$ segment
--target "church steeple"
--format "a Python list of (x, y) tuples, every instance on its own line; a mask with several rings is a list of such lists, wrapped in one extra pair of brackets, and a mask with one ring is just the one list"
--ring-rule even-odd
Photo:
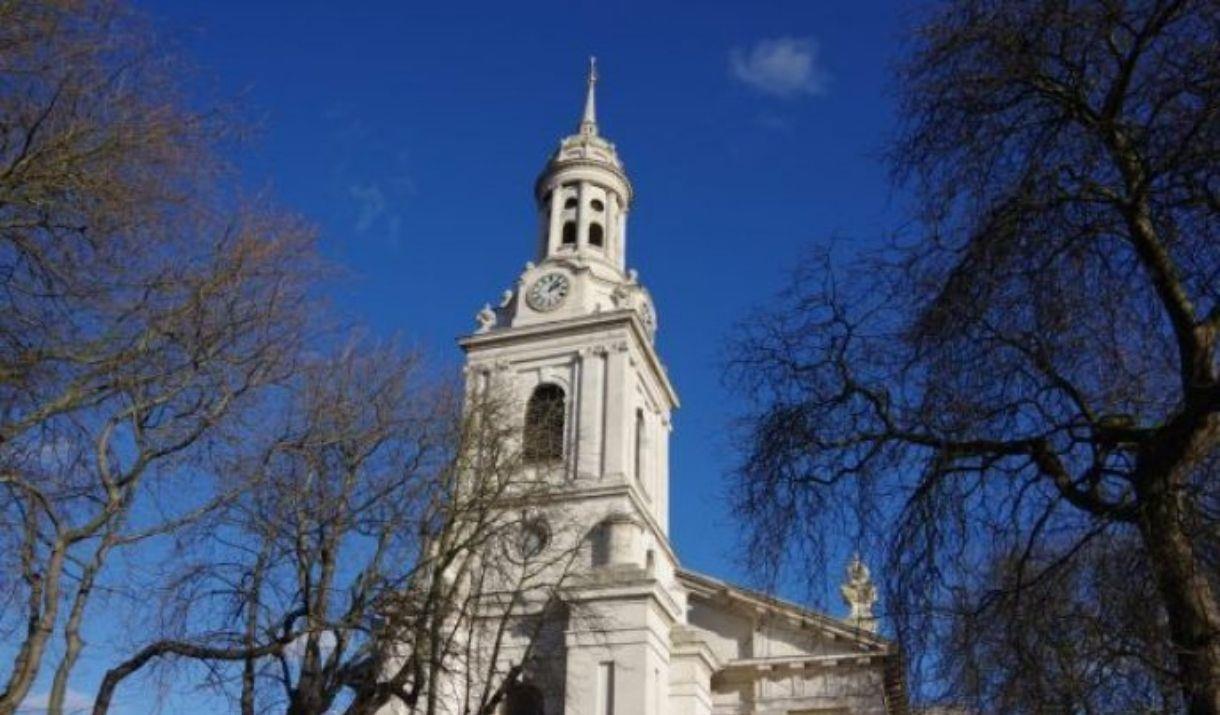
[(586, 136), (596, 136), (597, 132), (595, 92), (598, 78), (596, 68), (596, 58), (591, 56), (589, 60), (589, 70), (587, 82), (586, 98), (582, 120), (578, 128), (579, 133)]
[(596, 115), (596, 87), (599, 80), (595, 58), (590, 58), (583, 114), (576, 133), (564, 138), (537, 180), (535, 190), (539, 213), (538, 261), (566, 259), (607, 266), (625, 278), (626, 272), (626, 220), (632, 197), (632, 189), (614, 145), (601, 136)]
[(486, 304), (476, 317), (480, 334), (501, 329), (556, 323), (614, 313), (625, 315), (633, 313), (647, 342), (655, 340), (658, 320), (649, 294), (635, 270), (627, 270), (626, 257), (627, 220), (634, 192), (614, 145), (600, 134), (596, 109), (596, 90), (599, 79), (595, 60), (590, 58), (585, 91), (584, 109), (575, 133), (563, 138), (538, 177), (534, 187), (538, 213), (537, 255), (527, 264), (516, 285), (503, 293), (497, 309)]
[[(536, 181), (535, 190), (540, 219), (539, 258), (529, 262), (495, 308), (486, 304), (477, 316), (478, 330), (462, 341), (471, 361), (472, 395), (498, 384), (522, 410), (523, 457), (532, 469), (566, 479), (573, 488), (599, 490), (587, 502), (606, 524), (598, 527), (595, 567), (636, 567), (646, 573), (666, 572), (668, 495), (668, 441), (671, 411), (677, 407), (677, 397), (655, 350), (656, 316), (650, 294), (635, 271), (625, 270), (625, 222), (633, 192), (614, 146), (601, 135), (596, 116), (597, 67), (590, 59), (583, 113), (575, 133), (563, 138)], [(569, 510), (572, 504), (561, 500), (554, 509)]]

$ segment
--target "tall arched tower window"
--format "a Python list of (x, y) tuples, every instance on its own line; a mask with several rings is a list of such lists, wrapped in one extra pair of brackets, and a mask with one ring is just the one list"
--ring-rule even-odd
[(544, 697), (538, 688), (529, 684), (516, 684), (507, 692), (505, 711), (506, 715), (544, 715)]
[(562, 459), (563, 447), (565, 412), (565, 394), (563, 388), (551, 383), (544, 383), (535, 388), (527, 404), (524, 437), (524, 457), (527, 461), (536, 462)]

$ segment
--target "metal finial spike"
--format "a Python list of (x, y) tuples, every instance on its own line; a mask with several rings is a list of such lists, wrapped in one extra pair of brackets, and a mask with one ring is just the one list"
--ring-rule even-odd
[(588, 135), (597, 135), (595, 87), (598, 80), (595, 57), (589, 56), (589, 71), (587, 83), (587, 91), (584, 111), (580, 125), (580, 133)]

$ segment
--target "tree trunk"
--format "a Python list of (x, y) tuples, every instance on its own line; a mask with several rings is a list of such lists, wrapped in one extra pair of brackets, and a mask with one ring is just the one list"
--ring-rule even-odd
[[(249, 593), (246, 598), (245, 647), (252, 650), (255, 646), (259, 623), (259, 611), (258, 606), (261, 602), (262, 585), (269, 554), (271, 540), (264, 540), (253, 569)], [(256, 715), (256, 659), (248, 656), (243, 663), (240, 702), (241, 715)]]
[(1187, 710), (1190, 715), (1220, 715), (1220, 610), (1214, 589), (1206, 573), (1201, 570), (1187, 528), (1189, 518), (1180, 493), (1168, 487), (1170, 479), (1163, 479), (1144, 496), (1145, 505), (1139, 525), (1166, 611), (1171, 636), (1176, 652)]
[(60, 600), (60, 582), (67, 545), (58, 540), (53, 547), (44, 573), (32, 575), (40, 584), (33, 589), (29, 605), (30, 612), (26, 636), (20, 646), (14, 661), (13, 669), (8, 681), (0, 695), (0, 715), (13, 715), (28, 694), (37, 677), (47, 643), (52, 634), (57, 616)]
[(81, 631), (85, 612), (98, 574), (105, 562), (106, 556), (116, 541), (113, 529), (102, 539), (82, 574), (64, 630), (65, 651), (54, 674), (48, 705), (48, 715), (63, 715), (65, 704), (69, 678), (84, 646)]

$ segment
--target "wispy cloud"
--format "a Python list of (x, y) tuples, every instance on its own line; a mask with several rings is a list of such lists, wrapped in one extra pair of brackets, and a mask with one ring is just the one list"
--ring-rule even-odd
[(404, 220), (403, 212), (416, 192), (415, 182), (408, 169), (409, 161), (405, 150), (397, 149), (372, 126), (346, 108), (337, 105), (324, 115), (332, 127), (327, 151), (332, 160), (332, 177), (337, 189), (345, 195), (351, 230), (355, 235), (382, 238), (391, 248), (400, 249)]
[(829, 75), (819, 60), (817, 43), (811, 38), (782, 37), (761, 40), (748, 47), (737, 47), (730, 50), (729, 61), (730, 76), (751, 88), (763, 93), (782, 98), (792, 98), (803, 95), (819, 95), (826, 91)]
[[(65, 694), (64, 705), (64, 712), (68, 715), (75, 715), (79, 713), (87, 713), (92, 709), (93, 699), (88, 695), (68, 688)], [(18, 708), (16, 712), (20, 715), (31, 715), (47, 713), (50, 696), (48, 692), (39, 694), (31, 694)]]
[(360, 233), (366, 232), (385, 213), (386, 207), (386, 200), (384, 192), (378, 183), (370, 183), (366, 184), (354, 184), (349, 187), (349, 194), (355, 204), (357, 212), (355, 230)]

